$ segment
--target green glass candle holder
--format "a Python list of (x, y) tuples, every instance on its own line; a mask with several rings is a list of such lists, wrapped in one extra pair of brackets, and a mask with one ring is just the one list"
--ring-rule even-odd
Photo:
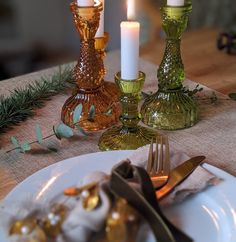
[(143, 72), (139, 72), (139, 78), (135, 80), (125, 80), (121, 79), (121, 75), (119, 71), (115, 76), (115, 80), (121, 92), (120, 102), (122, 107), (122, 113), (120, 119), (122, 126), (115, 126), (111, 128), (104, 132), (99, 141), (99, 148), (104, 151), (113, 150), (132, 150), (150, 143), (152, 139), (156, 137), (159, 134), (154, 130), (138, 125), (139, 121), (141, 120), (141, 116), (138, 108), (141, 97), (140, 92), (143, 86), (145, 79), (145, 75)]
[(163, 59), (159, 67), (157, 75), (158, 79), (158, 91), (146, 99), (141, 109), (142, 119), (143, 122), (148, 125), (159, 129), (172, 130), (182, 129), (193, 126), (198, 121), (198, 116), (197, 105), (191, 97), (185, 93), (182, 84), (185, 79), (184, 67), (181, 56), (180, 43), (181, 45), (181, 36), (187, 26), (189, 13), (191, 12), (192, 8), (191, 2), (189, 1), (183, 6), (170, 6), (164, 5), (161, 9), (163, 24), (163, 28), (166, 34), (166, 47)]

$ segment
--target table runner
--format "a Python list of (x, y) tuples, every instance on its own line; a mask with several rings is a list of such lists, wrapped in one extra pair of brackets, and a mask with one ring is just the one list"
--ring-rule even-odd
[[(68, 140), (59, 141), (54, 137), (47, 140), (46, 143), (54, 147), (58, 147), (58, 152), (49, 152), (36, 145), (33, 146), (33, 150), (25, 154), (21, 154), (16, 151), (9, 153), (5, 152), (13, 147), (10, 142), (10, 136), (16, 136), (21, 141), (35, 141), (35, 127), (37, 123), (42, 127), (44, 137), (52, 133), (52, 126), (60, 122), (60, 114), (62, 106), (70, 93), (56, 95), (52, 100), (47, 102), (44, 108), (38, 109), (36, 115), (10, 130), (4, 134), (0, 134), (0, 194), (6, 194), (7, 191), (33, 173), (51, 164), (55, 163), (64, 159), (80, 155), (99, 151), (97, 144), (100, 136), (102, 132), (97, 132), (88, 137), (80, 137), (76, 136)], [(211, 164), (221, 168), (236, 176), (236, 151), (235, 147), (236, 133), (236, 101), (220, 101), (217, 105), (205, 103), (200, 105), (200, 120), (195, 126), (188, 129), (173, 131), (160, 131), (169, 135), (170, 139), (171, 148), (177, 151), (183, 151), (190, 156), (203, 155), (207, 157), (206, 161)], [(56, 68), (46, 70), (15, 78), (0, 82), (0, 94), (9, 94), (11, 90), (17, 87), (23, 87), (34, 80), (40, 79), (40, 77), (50, 75), (54, 73)], [(140, 64), (140, 69), (145, 72), (147, 76), (143, 91), (153, 91), (157, 89), (156, 72), (158, 67), (141, 59)], [(120, 54), (117, 50), (108, 54), (105, 63), (107, 70), (106, 80), (114, 81), (114, 75), (120, 68)], [(196, 83), (187, 79), (184, 84), (190, 87), (195, 87)], [(204, 90), (203, 94), (209, 95), (212, 90), (204, 86)], [(217, 93), (218, 98), (226, 98), (223, 94)]]

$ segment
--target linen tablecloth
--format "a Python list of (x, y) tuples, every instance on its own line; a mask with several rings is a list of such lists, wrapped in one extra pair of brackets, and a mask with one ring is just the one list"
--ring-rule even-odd
[[(16, 136), (19, 141), (28, 141), (30, 142), (35, 140), (35, 127), (38, 123), (42, 128), (44, 137), (52, 133), (52, 127), (60, 122), (60, 115), (62, 106), (70, 94), (69, 92), (55, 96), (51, 100), (46, 102), (44, 108), (36, 110), (36, 115), (17, 126), (0, 135), (0, 194), (4, 193), (35, 172), (49, 165), (60, 161), (64, 159), (80, 155), (99, 151), (97, 144), (100, 136), (102, 132), (96, 132), (88, 137), (80, 137), (76, 136), (68, 140), (59, 141), (54, 137), (47, 140), (47, 144), (58, 148), (58, 152), (50, 152), (43, 150), (40, 146), (34, 145), (32, 151), (25, 154), (14, 151), (6, 154), (6, 151), (13, 148), (9, 137)], [(205, 102), (201, 102), (199, 107), (200, 113), (200, 120), (195, 126), (187, 129), (175, 131), (159, 131), (169, 135), (171, 149), (184, 152), (190, 156), (203, 155), (207, 157), (206, 162), (218, 167), (236, 176), (236, 102), (227, 100), (220, 100), (216, 105)], [(15, 78), (0, 82), (0, 94), (9, 95), (10, 91), (18, 87), (23, 87), (43, 76), (47, 76), (53, 74), (57, 69), (56, 67), (46, 70)], [(151, 63), (141, 60), (140, 63), (140, 70), (144, 71), (147, 76), (144, 88), (144, 92), (157, 90), (157, 78), (156, 80), (157, 67)], [(106, 80), (113, 81), (114, 75), (120, 68), (120, 53), (116, 51), (108, 54), (105, 63), (107, 70)], [(202, 94), (208, 95), (213, 91), (203, 85), (204, 90)], [(192, 81), (186, 80), (185, 85), (192, 87), (197, 85)], [(226, 98), (224, 94), (216, 93), (219, 98)]]

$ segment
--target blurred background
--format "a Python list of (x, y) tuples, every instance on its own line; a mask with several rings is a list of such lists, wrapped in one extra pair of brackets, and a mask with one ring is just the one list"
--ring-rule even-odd
[[(72, 61), (77, 59), (79, 54), (79, 36), (74, 27), (69, 6), (70, 1), (66, 0), (0, 0), (0, 80), (20, 75), (52, 66)], [(193, 12), (190, 19), (189, 30), (199, 28), (216, 27), (228, 30), (236, 26), (236, 7), (235, 0), (193, 0)], [(151, 40), (160, 38), (161, 34), (161, 25), (160, 16), (158, 8), (158, 0), (138, 0), (137, 14), (138, 19), (141, 23), (141, 43), (146, 43)], [(126, 0), (106, 0), (105, 11), (105, 29), (110, 35), (110, 39), (108, 47), (108, 51), (120, 48), (120, 31), (119, 26), (121, 21), (126, 19)]]

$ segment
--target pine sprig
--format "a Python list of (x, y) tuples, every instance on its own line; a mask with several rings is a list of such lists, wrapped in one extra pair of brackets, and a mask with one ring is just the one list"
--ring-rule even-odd
[[(195, 89), (190, 89), (187, 87), (182, 87), (182, 90), (185, 94), (194, 99), (197, 101), (208, 101), (212, 104), (216, 104), (219, 100), (224, 100), (228, 101), (232, 100), (236, 101), (236, 93), (232, 93), (228, 94), (228, 98), (219, 98), (214, 91), (209, 95), (205, 96), (203, 96), (197, 95), (200, 93), (205, 89), (199, 85), (201, 84), (197, 84), (194, 88)], [(154, 93), (151, 92), (147, 92), (149, 93), (142, 92), (142, 99), (144, 100), (148, 98)]]
[(72, 73), (72, 68), (68, 66), (63, 69), (59, 68), (59, 71), (50, 77), (43, 77), (40, 81), (36, 81), (32, 84), (30, 84), (24, 88), (18, 88), (13, 91), (9, 97), (0, 96), (0, 133), (11, 126), (15, 125), (23, 121), (29, 117), (34, 115), (34, 110), (38, 108), (43, 108), (45, 100), (50, 100), (51, 97), (65, 90), (72, 85), (73, 80)]

